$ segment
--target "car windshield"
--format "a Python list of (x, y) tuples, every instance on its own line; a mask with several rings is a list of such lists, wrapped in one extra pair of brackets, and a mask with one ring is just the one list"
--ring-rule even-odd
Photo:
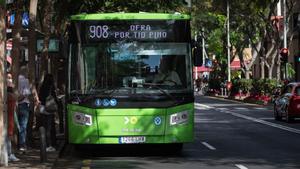
[(71, 44), (70, 91), (79, 91), (83, 94), (95, 94), (99, 93), (104, 94), (145, 94), (162, 93), (158, 90), (163, 90), (169, 93), (174, 92), (186, 92), (192, 90), (191, 77), (191, 68), (189, 54), (189, 47), (188, 43), (163, 43), (149, 42), (145, 43), (141, 42), (120, 43), (110, 43), (98, 43), (78, 45)]

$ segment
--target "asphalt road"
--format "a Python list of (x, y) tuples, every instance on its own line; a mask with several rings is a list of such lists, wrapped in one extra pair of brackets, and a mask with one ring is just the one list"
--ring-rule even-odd
[(117, 169), (192, 169), (272, 169), (300, 169), (300, 120), (296, 119), (294, 122), (289, 124), (283, 121), (275, 121), (273, 117), (273, 111), (271, 106), (264, 107), (208, 97), (198, 96), (195, 103), (195, 142), (184, 145), (182, 153), (175, 155), (170, 153), (161, 147), (144, 147), (140, 146), (118, 147), (107, 147), (100, 149), (90, 149), (83, 152), (69, 148), (63, 153), (63, 157), (57, 161), (54, 168), (80, 168), (85, 169), (94, 168)]

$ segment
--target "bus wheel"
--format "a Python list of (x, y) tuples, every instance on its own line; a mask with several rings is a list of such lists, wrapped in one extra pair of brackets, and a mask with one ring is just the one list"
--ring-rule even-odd
[(183, 147), (183, 143), (173, 143), (175, 144), (171, 144), (170, 149), (171, 152), (175, 154), (181, 154)]

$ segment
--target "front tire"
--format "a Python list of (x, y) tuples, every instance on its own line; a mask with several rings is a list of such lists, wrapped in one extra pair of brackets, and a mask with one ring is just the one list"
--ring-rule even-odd
[(288, 110), (288, 106), (286, 106), (285, 111), (286, 122), (289, 123), (293, 121), (293, 119), (289, 114)]
[(274, 105), (274, 116), (275, 120), (279, 121), (283, 119), (282, 118), (279, 114), (277, 108), (276, 110), (276, 105)]

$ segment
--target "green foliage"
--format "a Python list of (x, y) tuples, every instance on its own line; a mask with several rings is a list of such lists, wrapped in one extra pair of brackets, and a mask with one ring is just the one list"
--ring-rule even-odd
[(1, 6), (5, 6), (5, 2), (7, 1), (4, 0), (0, 0), (0, 4)]
[(210, 78), (208, 83), (209, 85), (209, 89), (220, 90), (222, 82), (222, 79), (218, 78)]
[(242, 90), (244, 92), (248, 93), (252, 88), (253, 87), (252, 83), (252, 79), (246, 79), (242, 78), (244, 79), (239, 79), (238, 83), (236, 84), (238, 84), (238, 88)]
[[(180, 12), (185, 13), (189, 10), (187, 10), (185, 2), (182, 0), (138, 0), (140, 1), (132, 0), (104, 0), (106, 1), (100, 0), (86, 0), (82, 1), (76, 0), (71, 0), (67, 1), (72, 9), (68, 11), (71, 15), (85, 12), (85, 13), (108, 12), (141, 12), (139, 11), (148, 12)], [(66, 2), (62, 2), (60, 3), (64, 3)]]
[(264, 92), (265, 86), (264, 88), (264, 83), (265, 79), (257, 79), (253, 80), (253, 92), (256, 93), (260, 93)]
[(273, 92), (276, 87), (277, 89), (277, 87), (282, 85), (281, 82), (280, 82), (275, 79), (257, 79), (259, 80), (254, 80), (253, 83), (253, 91), (254, 93), (263, 94), (267, 94), (269, 95), (273, 93), (271, 92)]
[(296, 73), (293, 67), (290, 63), (287, 63), (287, 75), (288, 79), (293, 79), (294, 78)]

